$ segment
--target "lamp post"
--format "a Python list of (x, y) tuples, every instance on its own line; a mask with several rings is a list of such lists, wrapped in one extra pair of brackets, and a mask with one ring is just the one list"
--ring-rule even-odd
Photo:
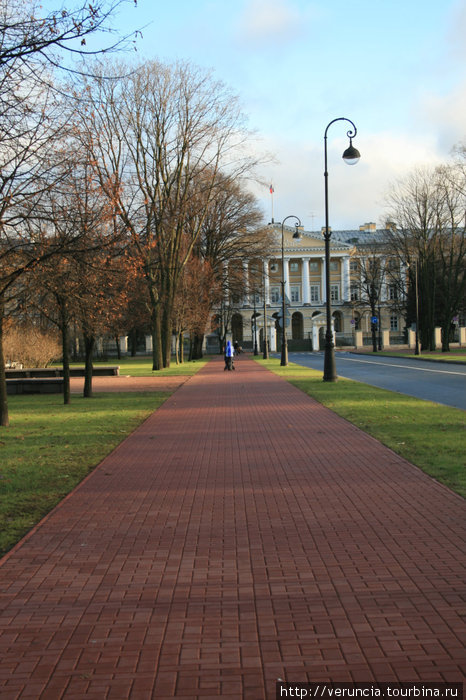
[(257, 339), (257, 328), (256, 295), (256, 288), (254, 285), (253, 296), (253, 330), (254, 334), (253, 345), (253, 353), (255, 357), (259, 354), (258, 350)]
[(418, 274), (419, 258), (417, 258), (415, 268), (415, 302), (416, 322), (415, 345), (415, 355), (420, 355), (419, 332), (419, 291)]
[(296, 230), (292, 237), (296, 239), (301, 238), (297, 227), (302, 225), (301, 224), (300, 218), (294, 215), (289, 215), (283, 220), (281, 225), (282, 247), (281, 253), (282, 271), (282, 278), (281, 282), (282, 290), (282, 325), (281, 348), (281, 359), (280, 366), (287, 366), (288, 362), (288, 353), (287, 346), (285, 318), (286, 312), (285, 287), (284, 251), (284, 222), (290, 218), (296, 219), (297, 223), (295, 224)]
[(266, 274), (264, 269), (263, 280), (263, 312), (264, 316), (263, 325), (263, 339), (264, 343), (263, 352), (263, 360), (269, 359), (268, 345), (267, 330), (267, 315), (266, 317), (267, 307), (266, 293), (265, 276)]
[(350, 145), (344, 152), (342, 156), (346, 163), (350, 165), (356, 164), (360, 157), (360, 153), (352, 144), (352, 139), (356, 136), (357, 130), (353, 122), (349, 119), (341, 117), (333, 120), (326, 126), (324, 137), (324, 163), (325, 167), (324, 172), (325, 194), (325, 231), (324, 235), (325, 243), (325, 263), (326, 267), (325, 272), (326, 298), (326, 327), (324, 361), (324, 369), (323, 380), (331, 382), (337, 381), (332, 326), (330, 288), (330, 239), (331, 235), (329, 227), (328, 202), (328, 179), (327, 156), (327, 133), (330, 126), (338, 121), (345, 121), (350, 123), (353, 128), (347, 131), (347, 135), (350, 140)]
[[(415, 333), (415, 355), (420, 355), (419, 332), (419, 297), (418, 274), (419, 258), (415, 259), (412, 264), (414, 268), (414, 279), (415, 285), (414, 289), (415, 293), (415, 322), (416, 326)], [(407, 263), (408, 268), (411, 268), (411, 263)]]

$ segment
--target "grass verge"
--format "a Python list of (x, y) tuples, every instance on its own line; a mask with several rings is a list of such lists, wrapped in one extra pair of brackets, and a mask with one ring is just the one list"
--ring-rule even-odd
[(170, 394), (169, 392), (138, 392), (134, 393), (96, 393), (92, 399), (74, 397), (70, 405), (64, 407), (61, 395), (17, 396), (9, 397), (10, 414), (13, 418), (11, 427), (0, 430), (0, 555), (5, 553), (69, 492), (113, 449), (146, 418), (163, 403)]
[(424, 351), (419, 355), (415, 356), (414, 351), (405, 352), (401, 351), (378, 351), (377, 353), (367, 352), (358, 352), (358, 354), (365, 354), (373, 356), (379, 356), (403, 358), (408, 358), (427, 361), (438, 362), (466, 363), (466, 348), (461, 348), (445, 353), (437, 351)]
[[(194, 374), (209, 361), (209, 358), (201, 360), (196, 360), (187, 362), (177, 365), (172, 362), (169, 368), (158, 370), (152, 370), (152, 358), (148, 356), (144, 356), (128, 357), (126, 356), (119, 359), (115, 358), (106, 361), (94, 360), (93, 366), (105, 365), (103, 366), (114, 365), (120, 365), (120, 375), (127, 375), (135, 377), (140, 376), (164, 377), (179, 376), (190, 376)], [(72, 363), (72, 366), (83, 366), (83, 362)]]
[(341, 378), (335, 383), (323, 382), (321, 372), (290, 363), (287, 367), (280, 367), (280, 359), (256, 360), (265, 367), (286, 379), (304, 392), (380, 441), (436, 479), (466, 498), (465, 439), (465, 411), (417, 399), (350, 380)]

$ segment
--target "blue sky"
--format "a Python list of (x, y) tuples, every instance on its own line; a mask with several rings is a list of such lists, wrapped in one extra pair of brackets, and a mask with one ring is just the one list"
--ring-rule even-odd
[[(455, 144), (466, 141), (466, 3), (458, 0), (249, 0), (138, 0), (137, 9), (129, 5), (115, 18), (115, 26), (127, 30), (144, 26), (142, 39), (138, 40), (138, 56), (168, 61), (182, 59), (213, 70), (215, 78), (227, 83), (239, 96), (250, 127), (258, 133), (254, 148), (275, 153), (276, 162), (262, 167), (261, 176), (274, 184), (274, 217), (277, 222), (289, 214), (299, 215), (307, 229), (318, 230), (324, 224), (323, 137), (327, 124), (337, 116), (353, 119), (359, 132), (354, 142), (363, 156), (356, 167), (347, 167), (340, 158), (347, 144), (345, 122), (334, 123), (328, 133), (330, 225), (334, 228), (355, 228), (369, 220), (384, 224), (386, 211), (384, 197), (391, 183), (414, 167), (447, 161)], [(267, 220), (271, 215), (270, 196), (266, 187), (255, 187)]]

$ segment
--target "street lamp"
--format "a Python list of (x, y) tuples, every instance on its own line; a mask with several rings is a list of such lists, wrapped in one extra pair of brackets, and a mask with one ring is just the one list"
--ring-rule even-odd
[(332, 320), (331, 313), (330, 284), (330, 239), (331, 235), (329, 227), (328, 204), (328, 179), (327, 156), (327, 133), (330, 126), (337, 121), (347, 121), (352, 125), (352, 129), (347, 131), (347, 135), (350, 140), (350, 145), (344, 152), (342, 157), (348, 165), (355, 165), (360, 160), (360, 153), (352, 144), (352, 139), (356, 136), (357, 130), (353, 122), (349, 119), (342, 117), (333, 120), (327, 125), (324, 136), (324, 160), (325, 168), (324, 172), (325, 192), (325, 230), (324, 234), (325, 244), (325, 263), (326, 267), (325, 272), (326, 294), (326, 326), (323, 381), (337, 382), (333, 336), (331, 324)]
[(296, 230), (292, 238), (300, 240), (300, 234), (298, 230), (298, 226), (301, 226), (300, 218), (294, 215), (289, 215), (283, 220), (281, 225), (282, 247), (282, 278), (281, 282), (282, 290), (282, 325), (281, 348), (281, 359), (280, 366), (287, 366), (288, 362), (288, 356), (285, 321), (286, 321), (285, 279), (284, 260), (284, 225), (286, 220), (293, 218), (297, 220), (297, 223), (295, 224)]
[(256, 288), (254, 285), (253, 296), (253, 330), (254, 334), (253, 347), (253, 352), (254, 356), (258, 356), (257, 333), (257, 323), (256, 300)]
[[(416, 326), (415, 333), (415, 355), (420, 355), (419, 330), (419, 294), (418, 275), (419, 257), (413, 263), (414, 270), (415, 288), (415, 322)], [(407, 267), (411, 269), (411, 263), (407, 263)]]
[(263, 319), (264, 317), (263, 326), (263, 338), (264, 342), (263, 353), (263, 360), (269, 359), (268, 343), (267, 332), (267, 311), (266, 288), (265, 281), (266, 273), (264, 269), (263, 278)]

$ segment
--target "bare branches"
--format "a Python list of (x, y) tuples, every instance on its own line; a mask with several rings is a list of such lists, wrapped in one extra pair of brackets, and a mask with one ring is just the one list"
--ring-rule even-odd
[(93, 4), (84, 2), (73, 9), (62, 8), (43, 16), (39, 5), (31, 0), (0, 0), (0, 66), (7, 67), (17, 64), (30, 65), (31, 61), (43, 60), (58, 68), (64, 68), (59, 50), (81, 56), (92, 55), (113, 52), (122, 48), (134, 34), (122, 38), (118, 36), (106, 45), (95, 50), (87, 50), (87, 37), (100, 33), (116, 36), (108, 21), (118, 8), (130, 0), (96, 0)]
[(442, 328), (442, 346), (444, 350), (448, 349), (451, 323), (454, 316), (464, 311), (466, 242), (465, 237), (465, 218), (466, 204), (464, 182), (464, 172), (458, 163), (429, 170), (417, 170), (395, 186), (389, 197), (391, 212), (390, 216), (398, 225), (389, 235), (389, 244), (393, 253), (407, 265), (411, 279), (410, 287), (414, 288), (413, 275), (416, 274), (419, 287), (421, 338), (423, 348), (434, 348), (434, 327), (439, 324)]
[[(210, 74), (184, 63), (168, 65), (152, 61), (130, 69), (106, 63), (100, 70), (100, 76), (87, 81), (80, 128), (88, 134), (86, 144), (98, 169), (100, 181), (108, 196), (116, 198), (116, 207), (131, 239), (132, 248), (142, 262), (152, 304), (153, 324), (158, 324), (162, 340), (161, 357), (154, 360), (154, 369), (169, 362), (173, 304), (183, 271), (202, 235), (209, 208), (217, 201), (227, 180), (240, 179), (252, 170), (255, 160), (245, 155), (244, 146), (248, 134), (236, 99), (223, 84), (213, 81)], [(125, 74), (119, 81), (107, 81), (104, 76)], [(220, 171), (228, 174), (219, 179)]]

